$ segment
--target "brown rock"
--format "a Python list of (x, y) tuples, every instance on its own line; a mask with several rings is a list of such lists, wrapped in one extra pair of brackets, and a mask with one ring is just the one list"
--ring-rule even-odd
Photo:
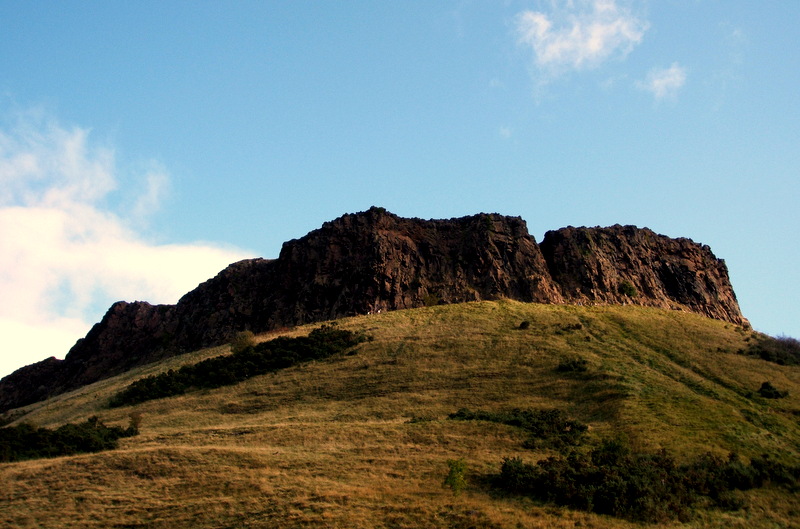
[(673, 309), (685, 309), (714, 318), (739, 324), (747, 324), (740, 311), (724, 261), (715, 257), (708, 246), (700, 245), (686, 238), (674, 239), (632, 226), (615, 225), (607, 228), (566, 228), (546, 233), (540, 246), (554, 281), (561, 286), (564, 298), (571, 303), (635, 304)]
[(566, 228), (548, 233), (539, 247), (521, 218), (487, 214), (447, 220), (403, 219), (376, 207), (362, 213), (344, 215), (299, 239), (285, 243), (277, 260), (251, 259), (235, 263), (187, 294), (174, 306), (119, 302), (71, 350), (63, 361), (52, 359), (19, 370), (0, 381), (0, 411), (13, 408), (105, 378), (170, 355), (229, 341), (239, 330), (258, 332), (347, 316), (436, 304), (507, 298), (527, 302), (554, 303), (630, 303), (688, 310), (738, 324), (744, 323), (723, 261), (715, 258), (709, 248), (685, 239), (673, 239), (631, 226), (603, 228)]

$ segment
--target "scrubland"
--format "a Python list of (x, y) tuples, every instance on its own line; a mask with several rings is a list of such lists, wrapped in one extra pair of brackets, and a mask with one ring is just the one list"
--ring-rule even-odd
[[(800, 465), (800, 367), (777, 364), (741, 354), (758, 336), (752, 331), (690, 313), (629, 306), (577, 307), (499, 301), (432, 307), (338, 320), (339, 328), (362, 332), (372, 338), (347, 353), (291, 367), (233, 385), (111, 409), (109, 399), (136, 379), (229, 352), (229, 347), (219, 347), (172, 358), (31, 406), (19, 420), (48, 428), (97, 416), (106, 424), (125, 426), (131, 413), (141, 414), (140, 435), (121, 440), (119, 449), (100, 453), (0, 464), (0, 526), (27, 528), (327, 527), (336, 528), (611, 528), (642, 527), (641, 523), (569, 509), (504, 492), (491, 485), (505, 457), (518, 457), (529, 463), (557, 454), (549, 448), (525, 449), (525, 431), (499, 423), (447, 419), (458, 410), (558, 409), (588, 426), (587, 443), (615, 438), (642, 452), (666, 449), (679, 461), (710, 453), (724, 457), (735, 451), (744, 461), (765, 454), (788, 465)], [(796, 492), (770, 485), (742, 493), (744, 506), (733, 511), (698, 504), (687, 521), (667, 520), (649, 527), (800, 527), (800, 504)], [(449, 460), (464, 459), (466, 487), (458, 494), (444, 485)], [(780, 399), (763, 399), (757, 391), (765, 380), (789, 395)], [(255, 337), (263, 341), (280, 335), (305, 336), (315, 325)], [(566, 365), (580, 365), (586, 369), (558, 369)]]

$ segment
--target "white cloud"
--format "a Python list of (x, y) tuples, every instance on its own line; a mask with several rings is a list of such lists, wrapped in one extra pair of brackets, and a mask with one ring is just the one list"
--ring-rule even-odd
[(89, 131), (79, 128), (66, 129), (55, 123), (28, 118), (0, 133), (0, 322), (0, 334), (3, 338), (0, 353), (0, 377), (17, 368), (50, 356), (63, 357), (72, 345), (98, 320), (114, 300), (145, 300), (155, 303), (175, 303), (180, 296), (215, 274), (231, 262), (247, 257), (242, 251), (204, 243), (161, 245), (151, 244), (131, 227), (156, 210), (169, 181), (167, 170), (153, 162), (140, 178), (147, 184), (140, 196), (130, 199), (133, 206), (127, 217), (104, 206), (105, 199), (120, 184), (113, 149), (92, 144)]
[(637, 83), (638, 87), (652, 93), (656, 100), (659, 100), (670, 97), (675, 97), (680, 88), (686, 83), (686, 70), (676, 62), (672, 64), (669, 68), (653, 68), (648, 74), (645, 80)]
[(135, 201), (131, 213), (133, 220), (140, 224), (144, 224), (149, 217), (159, 209), (163, 199), (168, 192), (170, 185), (169, 176), (165, 168), (159, 164), (151, 162), (143, 177), (144, 191)]
[(553, 77), (570, 70), (578, 70), (596, 67), (612, 57), (624, 57), (641, 42), (649, 23), (634, 15), (629, 9), (617, 5), (616, 0), (576, 0), (557, 4), (553, 2), (553, 8), (547, 13), (536, 11), (524, 11), (518, 15), (516, 28), (520, 43), (530, 47), (534, 55), (535, 65), (545, 78)]

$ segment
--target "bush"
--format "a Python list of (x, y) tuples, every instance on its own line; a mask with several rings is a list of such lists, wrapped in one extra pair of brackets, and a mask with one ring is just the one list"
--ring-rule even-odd
[(231, 351), (234, 353), (240, 353), (248, 348), (256, 345), (255, 340), (255, 334), (251, 331), (247, 330), (238, 333), (235, 335), (233, 340), (231, 343)]
[(525, 443), (525, 448), (536, 448), (545, 447), (559, 449), (579, 444), (582, 439), (584, 433), (588, 430), (588, 426), (568, 418), (562, 411), (554, 409), (548, 410), (531, 410), (515, 409), (497, 412), (479, 411), (472, 411), (463, 408), (455, 413), (448, 415), (451, 420), (480, 420), (504, 424), (521, 428), (530, 434), (530, 438)]
[(788, 391), (783, 391), (779, 390), (773, 386), (770, 382), (766, 381), (761, 386), (758, 392), (763, 398), (772, 399), (777, 399), (784, 398), (788, 396)]
[(353, 347), (365, 340), (365, 336), (353, 332), (339, 329), (332, 325), (324, 325), (312, 331), (308, 336), (295, 338), (280, 337), (254, 346), (248, 346), (229, 355), (211, 358), (198, 363), (137, 380), (111, 399), (108, 405), (115, 407), (134, 404), (154, 399), (178, 395), (190, 390), (204, 388), (209, 389), (234, 384), (252, 377), (279, 370), (302, 362), (325, 358)]
[(466, 476), (467, 466), (464, 458), (454, 460), (454, 459), (447, 460), (449, 471), (443, 482), (443, 486), (449, 487), (453, 491), (454, 495), (458, 495), (467, 486)]
[(83, 424), (66, 424), (54, 430), (36, 427), (26, 423), (13, 427), (0, 428), (0, 462), (7, 462), (94, 452), (117, 448), (118, 439), (138, 435), (138, 423), (135, 428), (133, 418), (127, 430), (116, 426), (108, 427), (96, 417), (91, 417)]
[(582, 373), (588, 371), (588, 363), (585, 359), (577, 358), (565, 358), (560, 361), (558, 366), (556, 367), (556, 371), (561, 372), (569, 372)]
[(638, 291), (630, 281), (626, 280), (619, 285), (618, 290), (620, 294), (630, 297), (635, 297), (638, 295)]
[(431, 307), (436, 306), (442, 304), (442, 302), (440, 298), (437, 294), (433, 293), (429, 293), (424, 296), (423, 302), (426, 307)]
[(139, 433), (142, 421), (142, 413), (138, 412), (133, 412), (129, 414), (129, 426), (126, 432), (131, 436), (138, 435)]
[(784, 336), (778, 337), (772, 337), (764, 335), (758, 335), (756, 341), (750, 344), (747, 350), (743, 351), (747, 355), (754, 356), (770, 362), (776, 363), (780, 365), (800, 365), (800, 341), (793, 338)]
[(795, 488), (800, 478), (800, 467), (789, 467), (771, 460), (767, 457), (752, 460), (750, 465), (744, 465), (734, 453), (727, 460), (708, 454), (691, 463), (679, 466), (671, 455), (663, 450), (654, 454), (634, 453), (622, 442), (611, 439), (587, 454), (572, 453), (565, 457), (552, 457), (530, 465), (517, 458), (504, 459), (495, 484), (506, 491), (578, 509), (616, 516), (636, 521), (655, 522), (676, 518), (686, 520), (693, 505), (701, 498), (706, 498), (722, 509), (737, 509), (743, 507), (743, 500), (733, 491), (747, 490), (770, 482)]

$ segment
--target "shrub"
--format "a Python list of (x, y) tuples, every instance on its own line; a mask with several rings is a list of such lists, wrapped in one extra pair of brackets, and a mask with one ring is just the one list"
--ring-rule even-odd
[(325, 358), (353, 347), (366, 339), (363, 335), (337, 328), (333, 325), (323, 325), (310, 332), (308, 336), (293, 338), (281, 337), (253, 346), (246, 347), (230, 355), (211, 358), (198, 363), (156, 375), (152, 375), (136, 381), (110, 399), (109, 405), (113, 407), (134, 404), (149, 400), (182, 394), (189, 390), (205, 388), (209, 389), (234, 384), (252, 377), (286, 368), (302, 362)]
[(37, 427), (26, 423), (13, 427), (0, 428), (0, 462), (7, 462), (102, 451), (117, 448), (119, 438), (135, 436), (139, 431), (133, 429), (131, 424), (127, 430), (117, 426), (108, 427), (94, 415), (84, 423), (76, 424), (66, 424), (54, 430)]
[(571, 372), (582, 373), (588, 371), (588, 363), (585, 359), (577, 358), (563, 358), (560, 362), (556, 368), (556, 371), (561, 372)]
[(800, 341), (787, 336), (773, 337), (765, 335), (756, 335), (756, 340), (750, 344), (748, 348), (743, 352), (748, 355), (757, 357), (770, 362), (776, 363), (780, 365), (800, 365)]
[(442, 303), (440, 298), (437, 294), (433, 293), (427, 293), (424, 297), (423, 301), (426, 307), (431, 307), (436, 306)]
[(538, 477), (537, 466), (524, 463), (521, 458), (517, 457), (503, 459), (500, 474), (496, 479), (496, 483), (499, 487), (516, 494), (527, 495), (533, 495), (536, 489), (535, 485)]
[(236, 333), (231, 344), (231, 351), (234, 353), (240, 353), (247, 349), (256, 345), (254, 332), (247, 330)]
[(142, 420), (142, 413), (138, 412), (131, 412), (129, 415), (129, 425), (126, 431), (130, 436), (138, 435), (141, 426)]
[(407, 422), (410, 424), (425, 423), (435, 421), (438, 419), (434, 416), (430, 415), (413, 415)]
[(525, 442), (525, 448), (535, 448), (546, 447), (560, 449), (579, 444), (582, 439), (584, 433), (588, 430), (588, 426), (568, 418), (562, 411), (554, 409), (546, 410), (531, 410), (515, 409), (497, 412), (481, 411), (473, 411), (463, 408), (455, 413), (448, 415), (451, 420), (480, 420), (504, 424), (521, 428), (530, 434), (530, 438)]
[(618, 290), (620, 294), (630, 297), (635, 297), (638, 295), (638, 291), (630, 281), (626, 280), (619, 284)]
[(788, 391), (783, 391), (779, 390), (773, 386), (770, 382), (766, 381), (761, 386), (758, 392), (763, 398), (772, 399), (777, 399), (784, 398), (788, 396)]
[(743, 500), (733, 491), (750, 489), (769, 482), (795, 488), (800, 478), (800, 467), (789, 467), (771, 460), (767, 457), (752, 460), (750, 465), (744, 465), (734, 453), (727, 460), (708, 454), (688, 464), (678, 465), (671, 455), (664, 450), (652, 454), (634, 453), (622, 442), (610, 439), (587, 454), (571, 453), (566, 457), (552, 457), (530, 465), (517, 458), (504, 459), (495, 484), (506, 491), (578, 509), (616, 516), (637, 521), (654, 522), (677, 518), (686, 520), (693, 505), (701, 498), (706, 498), (722, 509), (737, 509), (743, 507)]
[(467, 466), (465, 461), (463, 458), (447, 460), (449, 471), (443, 482), (443, 486), (449, 487), (453, 492), (454, 495), (458, 495), (467, 486), (466, 476)]

